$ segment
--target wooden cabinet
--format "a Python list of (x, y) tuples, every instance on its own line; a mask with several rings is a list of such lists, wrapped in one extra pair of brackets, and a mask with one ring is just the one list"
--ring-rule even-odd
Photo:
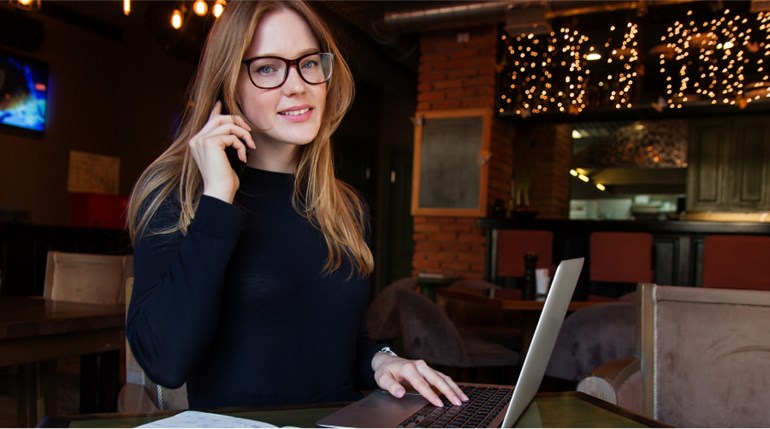
[(714, 118), (691, 122), (688, 162), (687, 211), (735, 211), (740, 212), (770, 210), (770, 147), (770, 116), (762, 115), (737, 118)]

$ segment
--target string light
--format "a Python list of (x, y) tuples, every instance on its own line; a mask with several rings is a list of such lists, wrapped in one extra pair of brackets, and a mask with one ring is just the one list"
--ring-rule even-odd
[(40, 9), (41, 7), (41, 0), (9, 0), (9, 3), (21, 9), (29, 10)]
[[(624, 18), (607, 15), (609, 34), (603, 29), (601, 35), (596, 35), (596, 28), (590, 28), (591, 34), (571, 28), (580, 24), (572, 20), (547, 35), (535, 36), (531, 34), (503, 35), (502, 83), (498, 100), (498, 113), (510, 113), (523, 118), (548, 112), (578, 114), (588, 107), (604, 107), (618, 109), (633, 108), (640, 91), (634, 91), (645, 71), (639, 44), (639, 15)], [(743, 108), (753, 102), (770, 98), (770, 72), (767, 65), (770, 55), (770, 11), (750, 12), (744, 9), (736, 11), (728, 3), (718, 12), (708, 11), (699, 16), (691, 10), (669, 25), (659, 37), (660, 43), (650, 51), (653, 61), (651, 81), (663, 83), (659, 93), (644, 92), (648, 96), (658, 99), (654, 102), (641, 102), (660, 112), (665, 108), (680, 109), (693, 103), (718, 104)]]
[(638, 32), (638, 24), (630, 22), (624, 27), (611, 26), (611, 34), (603, 46), (603, 53), (590, 43), (590, 38), (578, 30), (565, 26), (547, 35), (520, 34), (514, 37), (504, 35), (500, 37), (506, 47), (504, 66), (505, 83), (499, 102), (499, 113), (510, 111), (523, 118), (550, 111), (577, 115), (587, 107), (609, 105), (615, 108), (631, 107), (631, 94), (637, 75), (637, 66), (639, 55), (636, 37)]
[[(764, 63), (770, 52), (767, 48), (770, 41), (770, 31), (767, 12), (760, 12), (752, 20), (726, 8), (720, 16), (699, 23), (693, 17), (683, 22), (676, 21), (661, 39), (663, 47), (659, 53), (660, 73), (666, 77), (666, 100), (670, 108), (682, 108), (684, 104), (703, 100), (711, 104), (725, 104), (744, 108), (749, 102), (768, 97), (768, 76)], [(688, 11), (688, 17), (692, 17), (692, 11)]]
[(200, 16), (204, 16), (207, 14), (208, 10), (208, 6), (204, 0), (196, 0), (193, 4), (193, 10), (196, 15)]
[[(171, 16), (171, 24), (173, 28), (178, 29), (182, 28), (187, 8), (183, 0), (179, 8), (174, 9)], [(209, 11), (208, 3), (204, 0), (195, 0), (192, 5), (192, 12), (199, 16), (204, 17)], [(211, 13), (215, 18), (219, 18), (223, 12), (227, 2), (224, 0), (215, 0), (213, 5), (211, 7)]]
[[(175, 29), (180, 29), (183, 23), (183, 19), (182, 12), (180, 9), (175, 9), (172, 13), (171, 20), (171, 26)], [(184, 8), (184, 6), (181, 7)]]
[(219, 18), (223, 11), (225, 6), (225, 0), (216, 0), (216, 1), (212, 8), (212, 14), (213, 14), (215, 18)]

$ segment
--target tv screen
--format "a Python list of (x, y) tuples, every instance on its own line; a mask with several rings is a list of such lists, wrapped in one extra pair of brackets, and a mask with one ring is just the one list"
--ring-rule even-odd
[(48, 66), (43, 62), (15, 54), (0, 50), (0, 125), (14, 127), (41, 133), (45, 131), (48, 81)]

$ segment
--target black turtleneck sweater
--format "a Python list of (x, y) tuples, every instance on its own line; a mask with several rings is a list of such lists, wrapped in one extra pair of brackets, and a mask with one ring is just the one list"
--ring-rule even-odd
[[(369, 280), (358, 275), (349, 278), (350, 263), (330, 275), (321, 274), (328, 254), (323, 235), (292, 207), (293, 175), (244, 168), (240, 176), (240, 187), (233, 206), (211, 197), (203, 197), (186, 234), (145, 234), (135, 242), (135, 281), (128, 316), (126, 333), (133, 353), (150, 378), (162, 385), (175, 388), (187, 381), (190, 408), (250, 406), (351, 400), (360, 397), (360, 389), (374, 387), (371, 359), (376, 351), (365, 330), (364, 315), (370, 291)], [(181, 209), (177, 200), (168, 199), (151, 220), (147, 231), (159, 231), (176, 223)]]

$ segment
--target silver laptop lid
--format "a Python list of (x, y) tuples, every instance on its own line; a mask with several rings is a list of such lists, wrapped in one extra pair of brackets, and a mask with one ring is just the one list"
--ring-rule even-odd
[(573, 294), (584, 262), (584, 257), (562, 261), (559, 265), (556, 272), (528, 351), (502, 426), (504, 428), (512, 427), (532, 400), (538, 391)]

